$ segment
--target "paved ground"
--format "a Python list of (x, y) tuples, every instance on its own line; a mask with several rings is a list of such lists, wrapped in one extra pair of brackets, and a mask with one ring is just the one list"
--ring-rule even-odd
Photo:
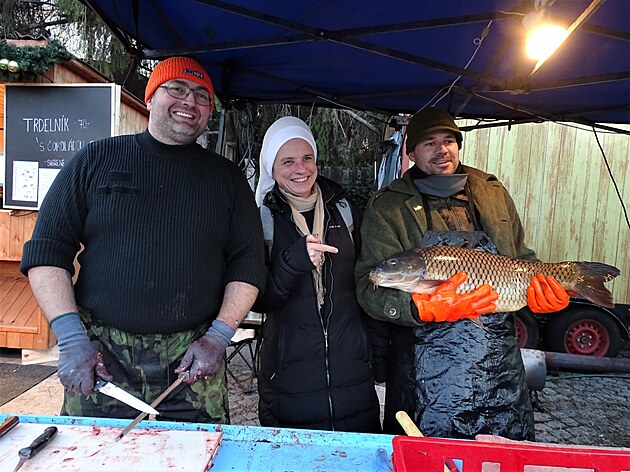
[[(615, 447), (630, 447), (630, 374), (610, 374), (601, 376), (565, 373), (560, 376), (547, 376), (545, 386), (538, 396), (538, 404), (535, 410), (535, 424), (537, 441), (561, 444), (574, 444)], [(229, 377), (230, 389), (231, 420), (233, 424), (258, 426), (256, 379), (251, 377), (251, 370), (237, 354), (230, 363), (230, 372), (237, 378)], [(0, 413), (56, 415), (61, 410), (62, 388), (55, 374), (19, 397), (0, 407)], [(630, 343), (626, 343), (619, 357), (630, 358)], [(245, 348), (244, 356), (249, 361), (249, 353)]]
[[(563, 373), (559, 376), (548, 376), (544, 388), (538, 395), (538, 404), (535, 410), (535, 428), (538, 442), (616, 447), (630, 447), (630, 374), (587, 375)], [(256, 379), (250, 379), (251, 371), (238, 355), (230, 362), (230, 370), (239, 381), (240, 385), (231, 378), (230, 397), (231, 419), (233, 424), (258, 425), (257, 410), (258, 396), (256, 392)], [(630, 343), (626, 343), (619, 357), (630, 358)], [(249, 354), (245, 352), (245, 356), (249, 361)]]
[[(538, 396), (539, 403), (535, 411), (535, 421), (537, 441), (555, 443), (621, 447), (630, 447), (630, 374), (611, 374), (593, 375), (564, 373), (558, 376), (548, 376), (544, 387)], [(630, 359), (630, 343), (625, 343), (618, 357)]]

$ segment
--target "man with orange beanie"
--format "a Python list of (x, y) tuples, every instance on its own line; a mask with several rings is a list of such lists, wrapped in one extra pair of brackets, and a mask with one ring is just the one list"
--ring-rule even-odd
[[(184, 57), (173, 57), (160, 62), (151, 73), (144, 97), (150, 114), (147, 131), (134, 135), (112, 137), (86, 145), (64, 166), (44, 200), (31, 240), (25, 245), (21, 269), (28, 277), (38, 302), (59, 342), (58, 376), (65, 389), (62, 415), (134, 418), (138, 412), (123, 403), (93, 391), (97, 377), (110, 381), (150, 404), (180, 375), (185, 381), (159, 405), (160, 419), (182, 421), (229, 423), (224, 350), (266, 282), (263, 236), (254, 197), (239, 167), (195, 143), (206, 128), (212, 109), (214, 91), (209, 75), (197, 61)], [(74, 259), (78, 252), (80, 271), (73, 287)]]

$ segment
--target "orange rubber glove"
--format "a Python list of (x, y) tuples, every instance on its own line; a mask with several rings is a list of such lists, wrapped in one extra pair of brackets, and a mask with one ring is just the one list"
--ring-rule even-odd
[(418, 310), (420, 320), (424, 322), (453, 322), (465, 318), (477, 318), (480, 314), (492, 312), (496, 309), (496, 302), (498, 295), (487, 283), (469, 293), (461, 294), (455, 294), (456, 289), (467, 279), (467, 273), (459, 272), (451, 277), (430, 294), (421, 294), (413, 293), (412, 298)]
[(549, 313), (559, 311), (567, 307), (569, 303), (569, 295), (565, 289), (552, 277), (539, 274), (531, 279), (530, 285), (527, 289), (527, 303), (532, 312), (537, 313)]

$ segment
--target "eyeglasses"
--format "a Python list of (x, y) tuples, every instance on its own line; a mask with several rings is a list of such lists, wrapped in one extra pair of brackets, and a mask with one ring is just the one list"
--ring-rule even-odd
[(183, 84), (179, 83), (170, 83), (158, 86), (161, 88), (165, 88), (168, 94), (173, 97), (179, 99), (185, 99), (192, 91), (194, 94), (194, 98), (197, 104), (204, 106), (208, 106), (211, 102), (211, 98), (209, 92), (205, 89), (201, 88), (193, 90), (187, 86)]

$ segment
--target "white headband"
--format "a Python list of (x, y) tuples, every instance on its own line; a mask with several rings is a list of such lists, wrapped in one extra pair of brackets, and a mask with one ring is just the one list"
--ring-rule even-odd
[(265, 134), (259, 159), (260, 178), (256, 190), (256, 203), (260, 208), (266, 195), (275, 185), (275, 181), (272, 177), (273, 164), (280, 147), (288, 141), (292, 139), (299, 138), (305, 140), (312, 148), (316, 162), (317, 156), (317, 149), (315, 140), (309, 127), (305, 122), (295, 117), (289, 116), (285, 116), (275, 121), (269, 128)]

